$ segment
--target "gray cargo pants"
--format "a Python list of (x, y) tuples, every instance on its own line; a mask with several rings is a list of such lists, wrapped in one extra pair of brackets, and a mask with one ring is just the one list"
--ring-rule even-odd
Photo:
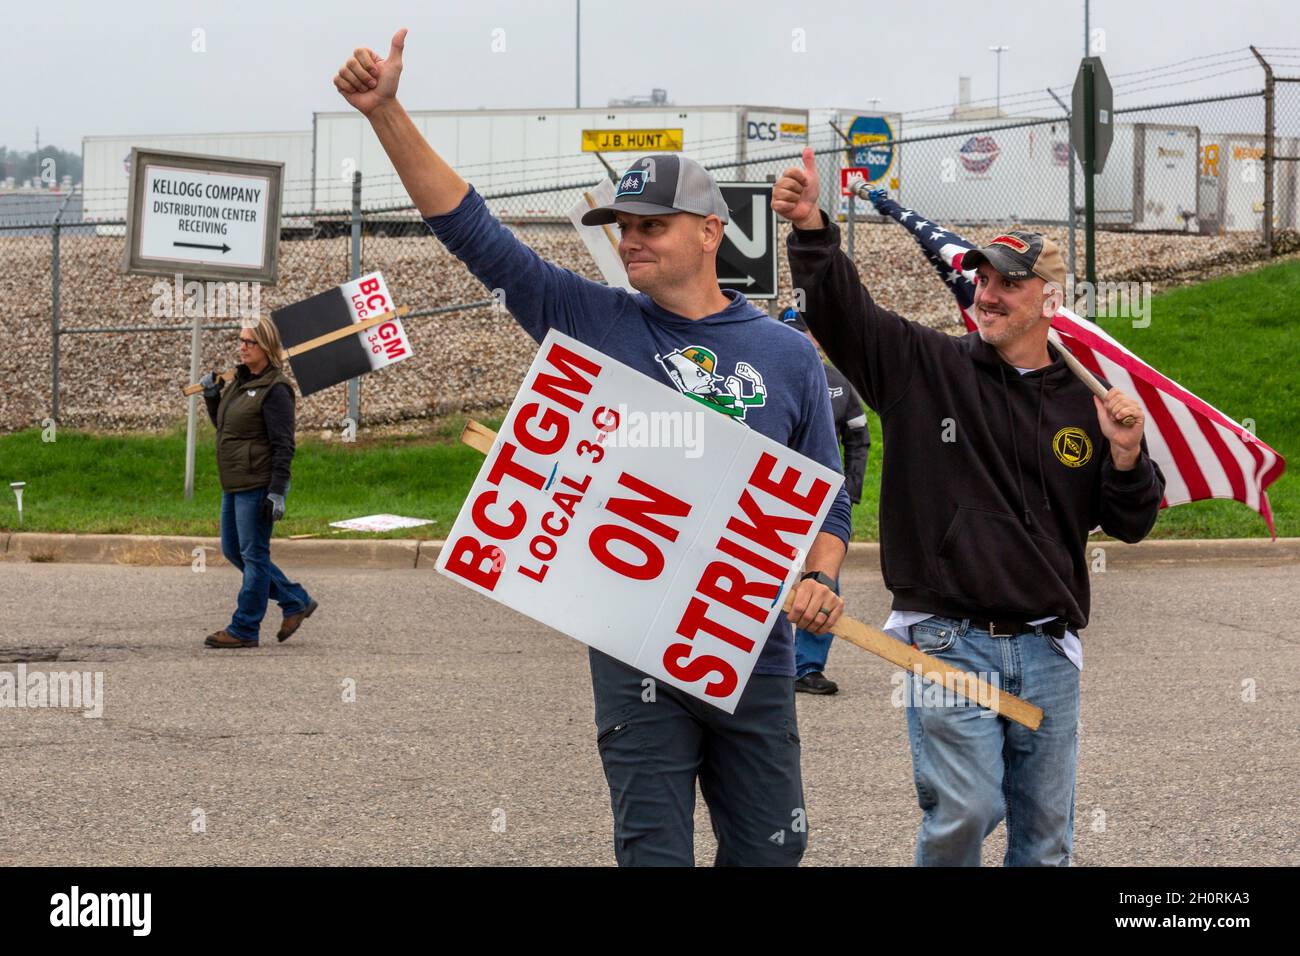
[(696, 779), (707, 806), (718, 847), (715, 866), (797, 866), (808, 843), (800, 768), (800, 749), (792, 677), (753, 674), (733, 715), (664, 684), (627, 665), (593, 649), (590, 653), (598, 747), (610, 790), (616, 859), (620, 866), (694, 866), (693, 832)]

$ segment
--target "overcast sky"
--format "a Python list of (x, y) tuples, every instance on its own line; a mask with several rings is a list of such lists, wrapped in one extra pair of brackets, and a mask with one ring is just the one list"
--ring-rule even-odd
[[(574, 106), (574, 0), (363, 0), (224, 0), (44, 0), (6, 11), (0, 43), (11, 84), (0, 113), (0, 145), (30, 150), (39, 124), (41, 140), (79, 153), (82, 135), (309, 129), (312, 111), (346, 108), (329, 79), (357, 44), (385, 52), (395, 27), (410, 27), (401, 95), (408, 108), (544, 108)], [(677, 105), (734, 104), (867, 108), (876, 97), (880, 108), (906, 112), (955, 102), (959, 74), (970, 75), (975, 99), (995, 95), (994, 43), (1011, 47), (1001, 58), (1004, 104), (1017, 92), (1070, 87), (1083, 46), (1083, 0), (872, 3), (832, 0), (717, 2), (706, 0), (586, 0), (582, 4), (582, 100), (587, 107), (663, 86)], [(1256, 0), (1227, 4), (1219, 0), (1093, 0), (1091, 25), (1104, 31), (1104, 61), (1111, 76), (1257, 45), (1291, 48), (1292, 76), (1300, 72), (1300, 21), (1294, 0)], [(1262, 71), (1227, 55), (1190, 64), (1190, 71), (1152, 81), (1172, 85), (1147, 91), (1132, 77), (1128, 105), (1261, 87)], [(194, 52), (196, 29), (207, 50)], [(1239, 70), (1211, 79), (1202, 77), (1220, 70)]]

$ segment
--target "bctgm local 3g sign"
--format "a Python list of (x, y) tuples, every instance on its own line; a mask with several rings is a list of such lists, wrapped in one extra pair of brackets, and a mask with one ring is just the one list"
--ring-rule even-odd
[[(726, 711), (733, 711), (781, 608), (784, 592), (818, 530), (843, 479), (840, 475), (567, 336), (553, 331), (546, 336), (438, 558), (437, 570), (475, 590)], [(647, 420), (656, 436), (686, 433), (680, 424), (690, 417), (696, 438), (687, 449), (647, 439)]]
[(125, 269), (131, 273), (172, 275), (178, 273), (194, 278), (245, 280), (274, 283), (276, 279), (283, 163), (245, 160), (133, 148), (131, 160)]

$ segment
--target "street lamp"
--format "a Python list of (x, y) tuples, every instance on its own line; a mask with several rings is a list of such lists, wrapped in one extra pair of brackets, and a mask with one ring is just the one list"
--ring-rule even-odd
[(988, 48), (990, 52), (994, 52), (996, 56), (997, 67), (996, 74), (996, 89), (997, 93), (996, 102), (996, 110), (999, 116), (1001, 115), (1000, 104), (1000, 69), (1001, 55), (1011, 48), (1004, 45), (996, 45)]

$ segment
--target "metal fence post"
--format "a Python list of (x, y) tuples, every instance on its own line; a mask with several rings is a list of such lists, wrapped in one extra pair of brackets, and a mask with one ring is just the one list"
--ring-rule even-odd
[[(193, 499), (194, 494), (197, 433), (197, 409), (200, 395), (192, 395), (188, 397), (184, 489), (184, 499), (188, 501)], [(203, 322), (205, 309), (195, 309), (191, 334), (191, 343), (190, 382), (199, 381), (199, 371)], [(235, 387), (233, 382), (229, 387)]]
[(850, 191), (847, 204), (847, 221), (846, 225), (847, 233), (846, 251), (850, 262), (855, 262), (855, 235), (856, 205), (856, 194)]
[[(360, 171), (354, 171), (352, 189), (351, 224), (350, 228), (351, 242), (349, 279), (357, 279), (361, 273), (361, 185), (362, 179)], [(348, 416), (351, 420), (354, 429), (360, 426), (359, 393), (359, 378), (353, 378), (348, 381), (347, 389), (348, 399)]]
[(51, 323), (52, 344), (51, 363), (51, 419), (57, 424), (59, 417), (59, 372), (60, 350), (60, 235), (61, 227), (57, 217), (51, 229), (52, 245), (52, 300)]
[[(1068, 234), (1069, 250), (1069, 267), (1072, 286), (1077, 280), (1076, 257), (1076, 175), (1075, 171), (1076, 155), (1071, 137), (1067, 136), (1068, 152), (1068, 180), (1069, 202)], [(1072, 120), (1070, 109), (1052, 89), (1048, 87), (1047, 92), (1054, 98), (1065, 114), (1068, 125)], [(1072, 306), (1073, 302), (1067, 302), (1066, 305)]]
[(1265, 111), (1264, 188), (1263, 217), (1263, 240), (1265, 248), (1271, 257), (1273, 250), (1275, 133), (1274, 103), (1275, 99), (1275, 81), (1272, 68), (1253, 45), (1249, 48), (1265, 71), (1264, 103)]

